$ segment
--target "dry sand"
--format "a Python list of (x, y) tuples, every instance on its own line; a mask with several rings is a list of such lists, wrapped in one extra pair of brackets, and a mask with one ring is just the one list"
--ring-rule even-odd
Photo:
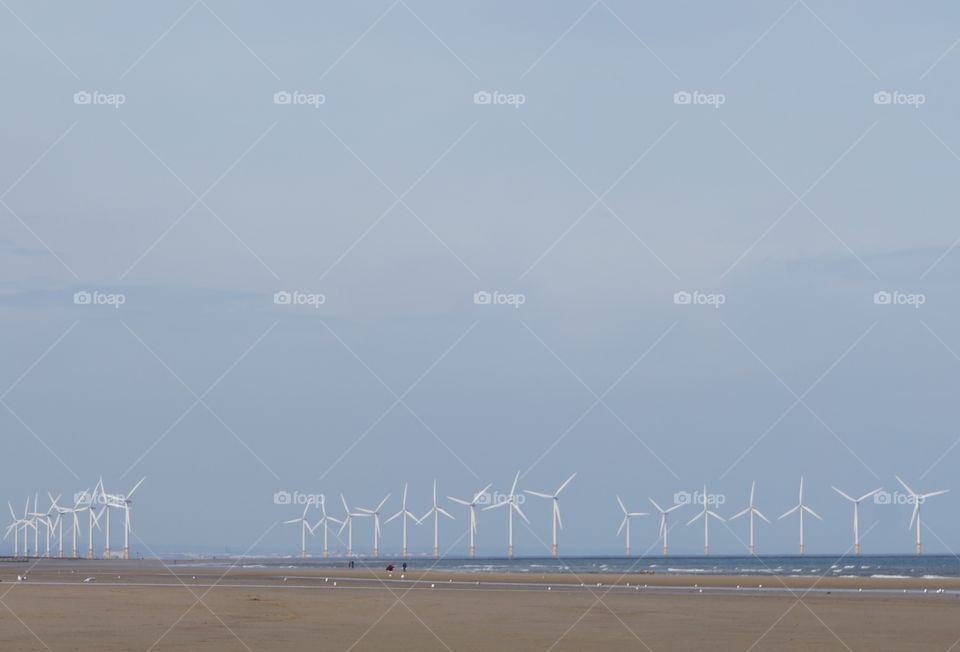
[[(649, 576), (493, 575), (434, 573), (375, 574), (361, 568), (351, 571), (192, 568), (146, 562), (64, 562), (0, 563), (0, 651), (21, 650), (499, 650), (949, 650), (960, 638), (960, 595), (960, 582), (939, 580), (876, 580), (825, 578), (816, 584), (817, 591), (804, 593), (817, 579)], [(15, 577), (29, 567), (27, 582), (17, 582)]]

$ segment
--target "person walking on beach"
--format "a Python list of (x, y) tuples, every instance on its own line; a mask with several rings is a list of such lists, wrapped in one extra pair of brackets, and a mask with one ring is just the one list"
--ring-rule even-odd
[(407, 563), (405, 562), (402, 563), (402, 568), (403, 572), (406, 572), (407, 568)]

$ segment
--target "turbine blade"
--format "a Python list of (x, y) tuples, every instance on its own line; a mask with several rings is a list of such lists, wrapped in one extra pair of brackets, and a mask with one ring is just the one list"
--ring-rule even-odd
[(806, 512), (810, 514), (819, 520), (823, 520), (816, 512), (809, 507), (808, 506), (804, 506), (803, 508)]
[(619, 536), (627, 522), (629, 517), (625, 515), (617, 531), (617, 535)]
[(449, 496), (447, 496), (447, 499), (451, 501), (465, 506), (469, 506), (471, 503), (461, 499)]
[(555, 497), (553, 495), (535, 491), (529, 490), (524, 490), (524, 492), (532, 495), (544, 498), (551, 498)]
[(857, 502), (863, 501), (864, 500), (878, 493), (882, 490), (882, 487), (873, 490), (865, 494), (859, 498)]
[(530, 522), (529, 520), (520, 508), (516, 503), (511, 504), (514, 510), (529, 524)]
[(518, 471), (513, 482), (511, 489), (510, 495), (515, 495), (516, 493), (516, 487), (519, 479), (520, 473), (520, 471)]
[(945, 494), (949, 492), (949, 490), (941, 490), (938, 491), (927, 493), (919, 497), (924, 500), (932, 497)]
[(132, 496), (145, 480), (147, 477), (143, 477), (140, 481), (138, 481), (132, 489), (126, 494), (125, 499), (129, 500), (131, 496)]
[(705, 512), (698, 512), (694, 517), (687, 522), (688, 526), (692, 524), (704, 516)]
[(917, 496), (916, 492), (913, 491), (899, 476), (895, 476), (895, 477), (902, 486), (906, 489), (909, 494), (913, 496)]
[(554, 495), (557, 496), (567, 487), (577, 474), (575, 472), (558, 488)]
[(627, 514), (628, 511), (624, 505), (624, 504), (619, 496), (617, 494), (616, 499), (620, 507), (624, 514)]
[(798, 510), (802, 506), (798, 505), (797, 505), (786, 512), (779, 517), (778, 520), (790, 515)]
[(832, 486), (832, 489), (840, 495), (849, 501), (853, 502), (857, 502), (855, 499), (835, 486)]
[(665, 511), (660, 507), (658, 503), (651, 498), (648, 498), (649, 500), (658, 511), (662, 513)]
[(761, 518), (761, 519), (769, 524), (770, 522), (767, 518), (767, 517), (762, 514), (759, 510), (754, 509), (754, 513)]

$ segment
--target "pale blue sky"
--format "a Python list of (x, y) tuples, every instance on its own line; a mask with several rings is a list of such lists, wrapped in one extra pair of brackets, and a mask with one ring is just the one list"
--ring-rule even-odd
[[(922, 490), (950, 488), (960, 456), (955, 401), (960, 372), (956, 183), (959, 173), (957, 8), (952, 4), (786, 2), (676, 3), (645, 7), (627, 2), (389, 2), (239, 6), (219, 0), (136, 6), (115, 2), (78, 5), (10, 0), (0, 10), (0, 150), (0, 324), (0, 426), (11, 461), (0, 475), (0, 496), (16, 502), (34, 491), (70, 494), (103, 476), (119, 492), (147, 474), (134, 513), (137, 534), (149, 545), (292, 551), (298, 533), (271, 524), (296, 515), (271, 503), (277, 489), (339, 494), (368, 507), (409, 480), (416, 512), (427, 511), (430, 480), (439, 478), (442, 494), (464, 495), (490, 481), (503, 491), (519, 469), (522, 487), (547, 491), (577, 470), (564, 502), (566, 552), (619, 552), (617, 492), (636, 510), (704, 484), (728, 497), (725, 513), (739, 511), (755, 478), (763, 511), (772, 518), (793, 505), (801, 472), (807, 477), (809, 502), (827, 521), (808, 527), (810, 551), (844, 552), (850, 544), (850, 510), (828, 486), (859, 494), (880, 486), (894, 491), (896, 473)], [(868, 506), (864, 511), (865, 552), (910, 552), (909, 507)], [(927, 506), (929, 552), (960, 549), (953, 492)], [(480, 519), (480, 552), (502, 553), (505, 521), (495, 512)], [(796, 549), (793, 521), (764, 529), (760, 542), (769, 553)], [(279, 289), (325, 295), (320, 309), (274, 305)], [(678, 527), (670, 537), (676, 553), (701, 551), (701, 529)], [(73, 305), (75, 291), (124, 294), (122, 307)], [(522, 307), (472, 304), (479, 290), (524, 294)], [(673, 303), (681, 290), (724, 295), (721, 308)], [(924, 295), (922, 307), (873, 304), (877, 291)], [(522, 106), (474, 104), (477, 91), (523, 94)], [(723, 106), (674, 104), (680, 91), (723, 94)], [(274, 92), (323, 94), (320, 106), (273, 104)], [(122, 106), (74, 104), (75, 92), (123, 94)], [(742, 542), (720, 525), (712, 534), (716, 552), (739, 552)], [(636, 524), (634, 550), (655, 547), (656, 521)], [(527, 503), (537, 537), (549, 538), (547, 505)], [(874, 103), (877, 92), (923, 95), (923, 105)], [(530, 530), (518, 529), (519, 553), (548, 552)], [(452, 546), (467, 522), (459, 510), (443, 542)], [(399, 547), (395, 523), (385, 527), (385, 551)], [(358, 550), (369, 546), (368, 522), (355, 531)], [(430, 532), (421, 528), (414, 545), (428, 550)]]

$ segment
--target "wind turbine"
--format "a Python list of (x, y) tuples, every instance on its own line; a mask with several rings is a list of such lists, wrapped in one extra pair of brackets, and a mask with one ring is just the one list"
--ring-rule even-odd
[(910, 495), (914, 503), (914, 507), (908, 529), (913, 526), (915, 520), (916, 522), (916, 555), (922, 554), (921, 535), (921, 524), (920, 505), (929, 498), (947, 493), (950, 490), (943, 490), (922, 494), (918, 494), (911, 489), (899, 476), (895, 476), (898, 481), (907, 491)]
[(504, 501), (496, 502), (489, 506), (483, 508), (484, 511), (504, 506), (508, 506), (508, 558), (512, 559), (514, 550), (513, 541), (513, 514), (515, 510), (529, 525), (529, 521), (520, 508), (517, 499), (516, 488), (519, 478), (520, 473), (518, 470), (509, 494)]
[(389, 492), (375, 509), (358, 508), (358, 510), (372, 517), (374, 522), (374, 534), (373, 557), (379, 557), (380, 553), (379, 543), (381, 528), (380, 517), (381, 519), (381, 511), (391, 494)]
[(6, 538), (12, 532), (14, 533), (15, 553), (15, 558), (20, 556), (19, 546), (20, 540), (20, 528), (22, 527), (24, 531), (24, 556), (28, 556), (27, 539), (27, 528), (32, 525), (31, 521), (26, 518), (28, 506), (25, 509), (23, 518), (18, 518), (12, 506), (8, 500), (8, 505), (13, 522), (8, 527), (3, 538)]
[(86, 489), (78, 494), (74, 509), (75, 519), (74, 550), (74, 554), (76, 557), (76, 537), (80, 526), (76, 523), (79, 512), (87, 511), (88, 515), (88, 542), (87, 559), (94, 559), (93, 535), (94, 527), (100, 529), (99, 517), (96, 513), (94, 507), (96, 499), (96, 487), (93, 491)]
[[(134, 486), (127, 494), (104, 494), (106, 500), (107, 508), (112, 507), (123, 510), (124, 514), (124, 536), (123, 559), (128, 561), (129, 557), (129, 536), (131, 529), (130, 514), (132, 501), (130, 500), (133, 494), (145, 480), (145, 477), (138, 481)], [(109, 532), (109, 511), (107, 517), (107, 527)]]
[[(30, 515), (36, 524), (43, 524), (45, 531), (45, 557), (49, 559), (51, 556), (51, 536), (54, 525), (50, 517), (51, 508), (42, 513), (38, 511), (38, 498), (35, 494), (34, 510)], [(39, 546), (38, 538), (39, 532), (35, 524), (35, 551), (38, 558), (41, 556)]]
[(559, 506), (559, 495), (574, 478), (577, 473), (573, 473), (566, 481), (562, 483), (558, 489), (552, 494), (526, 490), (526, 493), (543, 498), (552, 500), (552, 539), (551, 552), (553, 558), (558, 558), (558, 553), (557, 532), (558, 528), (563, 529)]
[(63, 521), (66, 514), (70, 514), (73, 510), (59, 505), (58, 502), (61, 496), (59, 494), (55, 499), (48, 491), (48, 497), (51, 502), (51, 509), (57, 513), (57, 520), (54, 529), (57, 531), (59, 544), (58, 553), (58, 558), (63, 558)]
[(853, 503), (853, 523), (854, 545), (854, 555), (861, 555), (861, 548), (859, 528), (859, 506), (862, 501), (880, 492), (882, 488), (878, 488), (867, 493), (858, 498), (854, 498), (841, 490), (835, 486), (832, 486), (832, 489), (847, 500)]
[(308, 501), (304, 508), (301, 517), (289, 520), (283, 522), (283, 524), (290, 524), (301, 523), (301, 558), (306, 558), (306, 538), (308, 530), (313, 535), (313, 530), (307, 520), (307, 513), (311, 505)]
[(663, 542), (663, 556), (668, 556), (668, 533), (669, 529), (667, 525), (667, 515), (671, 512), (683, 506), (682, 504), (676, 504), (666, 509), (661, 508), (658, 503), (651, 498), (649, 498), (650, 501), (660, 514), (661, 515), (659, 531), (659, 536)]
[(469, 545), (469, 549), (468, 553), (470, 558), (475, 557), (475, 536), (477, 532), (477, 526), (476, 507), (489, 489), (492, 484), (488, 484), (486, 487), (475, 493), (470, 501), (448, 496), (449, 500), (468, 507), (470, 516)]
[(750, 555), (755, 555), (756, 550), (755, 543), (755, 522), (754, 517), (758, 516), (764, 521), (769, 524), (770, 522), (755, 506), (756, 481), (752, 481), (748, 507), (740, 512), (733, 516), (730, 520), (734, 520), (743, 516), (749, 515), (749, 542), (748, 551)]
[(352, 544), (352, 523), (354, 518), (365, 517), (369, 515), (362, 512), (351, 512), (349, 508), (346, 500), (343, 494), (341, 492), (341, 497), (345, 512), (345, 516), (342, 522), (341, 528), (338, 532), (338, 537), (346, 527), (348, 533), (347, 557), (353, 557)]
[(328, 522), (333, 522), (342, 525), (343, 522), (335, 518), (328, 515), (325, 508), (325, 495), (321, 494), (320, 498), (319, 509), (321, 510), (322, 516), (320, 520), (312, 527), (313, 531), (322, 524), (323, 526), (323, 557), (326, 558), (329, 556), (328, 545)]
[(626, 528), (626, 545), (625, 543), (626, 556), (631, 556), (631, 539), (630, 518), (638, 516), (645, 516), (649, 513), (637, 512), (629, 512), (626, 508), (620, 497), (617, 494), (616, 499), (620, 507), (623, 512), (624, 516), (617, 531), (617, 535)]
[(420, 522), (425, 521), (429, 516), (433, 515), (434, 519), (434, 535), (433, 558), (439, 559), (439, 520), (440, 514), (453, 520), (455, 519), (452, 515), (441, 507), (438, 506), (437, 499), (437, 483), (434, 479), (433, 486), (433, 506), (424, 516), (420, 518)]
[(387, 519), (384, 523), (388, 523), (397, 518), (402, 518), (402, 545), (401, 554), (402, 558), (408, 557), (407, 534), (407, 525), (408, 519), (412, 519), (415, 523), (420, 524), (421, 522), (413, 513), (408, 510), (407, 505), (408, 484), (405, 482), (403, 493), (401, 510)]
[(688, 526), (702, 518), (704, 522), (704, 556), (709, 555), (709, 533), (708, 526), (710, 517), (715, 518), (724, 523), (725, 519), (718, 514), (709, 509), (708, 502), (708, 497), (706, 485), (704, 485), (703, 492), (703, 510), (692, 518), (687, 524)]
[(823, 520), (817, 513), (803, 503), (803, 491), (804, 483), (802, 475), (800, 481), (799, 500), (798, 504), (780, 516), (778, 520), (782, 519), (799, 510), (800, 528), (800, 534), (799, 553), (801, 556), (805, 554), (804, 533), (804, 512), (808, 513), (819, 520)]

